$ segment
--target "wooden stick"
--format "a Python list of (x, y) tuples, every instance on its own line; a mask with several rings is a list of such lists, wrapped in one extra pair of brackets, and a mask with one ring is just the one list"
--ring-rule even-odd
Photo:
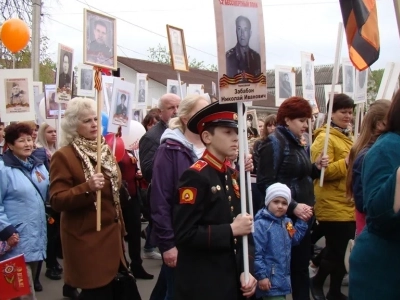
[[(245, 165), (244, 161), (245, 145), (245, 139), (247, 139), (247, 135), (245, 133), (246, 129), (244, 125), (243, 106), (242, 102), (238, 102), (238, 120), (239, 132), (238, 130), (239, 136), (239, 153), (240, 179), (241, 177), (240, 184), (241, 212), (244, 217), (246, 213), (246, 186), (244, 166)], [(244, 270), (245, 283), (247, 284), (249, 281), (249, 260), (248, 256), (249, 252), (248, 247), (248, 236), (244, 235), (242, 238)]]
[(180, 73), (181, 72), (177, 71), (177, 77), (179, 86), (180, 94), (180, 98), (183, 99), (183, 93), (181, 79)]
[[(251, 176), (250, 171), (245, 171), (246, 175), (246, 183), (248, 199), (249, 214), (254, 218), (254, 214), (253, 203), (252, 195)], [(246, 159), (249, 155), (249, 148), (247, 136), (247, 129), (244, 129), (244, 152)], [(245, 106), (245, 111), (244, 116), (247, 116), (247, 106)], [(254, 223), (253, 221), (252, 229), (252, 233), (254, 233)], [(244, 169), (244, 165), (242, 166), (241, 167), (239, 163), (239, 166)], [(239, 150), (239, 155), (242, 155), (240, 151)]]
[[(343, 35), (343, 25), (340, 21), (338, 28), (338, 32), (336, 48), (335, 61), (333, 69), (332, 77), (332, 81), (331, 92), (329, 95), (329, 107), (327, 121), (326, 134), (323, 152), (323, 155), (326, 155), (328, 146), (329, 138), (330, 126), (332, 114), (334, 97), (335, 87), (338, 80), (339, 67), (340, 57)], [(320, 182), (320, 187), (322, 187), (324, 179), (325, 167), (322, 167), (321, 171)]]
[[(96, 172), (101, 174), (101, 152), (102, 130), (101, 132), (102, 124), (102, 89), (101, 85), (102, 81), (101, 73), (101, 69), (97, 68), (95, 71), (95, 87), (96, 91), (97, 109), (97, 161)], [(101, 190), (97, 190), (96, 207), (96, 230), (99, 231), (101, 230)]]
[(362, 104), (357, 104), (356, 107), (356, 115), (355, 124), (354, 133), (353, 142), (355, 143), (358, 137), (358, 135), (359, 131), (361, 114)]

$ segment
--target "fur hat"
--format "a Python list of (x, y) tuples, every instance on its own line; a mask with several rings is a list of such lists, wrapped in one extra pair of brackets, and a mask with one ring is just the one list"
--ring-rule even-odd
[(273, 200), (278, 197), (281, 197), (287, 200), (287, 201), (289, 205), (291, 201), (291, 192), (287, 185), (279, 183), (275, 183), (268, 187), (266, 191), (265, 204), (266, 207), (268, 207), (269, 203)]

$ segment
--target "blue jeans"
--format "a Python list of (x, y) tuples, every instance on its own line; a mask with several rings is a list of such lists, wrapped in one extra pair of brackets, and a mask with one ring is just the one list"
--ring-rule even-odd
[(145, 228), (146, 232), (146, 238), (147, 236), (144, 247), (144, 252), (153, 252), (155, 250), (155, 246), (150, 244), (150, 236), (152, 228), (152, 227), (149, 222), (149, 225)]
[(174, 282), (174, 268), (169, 267), (163, 263), (160, 272), (157, 282), (151, 294), (150, 299), (151, 300), (172, 300), (173, 298)]

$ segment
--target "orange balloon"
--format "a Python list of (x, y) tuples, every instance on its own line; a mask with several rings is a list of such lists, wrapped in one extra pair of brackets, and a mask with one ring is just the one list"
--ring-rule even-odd
[(4, 22), (2, 26), (0, 34), (0, 38), (7, 49), (13, 53), (15, 53), (25, 48), (29, 42), (30, 36), (30, 30), (27, 24), (23, 21), (19, 19), (10, 19)]
[(1, 35), (2, 25), (0, 25), (0, 43), (1, 41)]

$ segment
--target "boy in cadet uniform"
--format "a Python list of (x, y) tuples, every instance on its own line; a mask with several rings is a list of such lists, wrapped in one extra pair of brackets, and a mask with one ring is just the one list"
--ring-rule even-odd
[(221, 105), (215, 102), (202, 109), (189, 120), (187, 125), (189, 130), (200, 135), (206, 149), (201, 159), (182, 174), (178, 184), (178, 198), (174, 206), (173, 221), (176, 243), (179, 252), (175, 273), (175, 282), (174, 299), (179, 300), (229, 300), (243, 299), (253, 295), (255, 291), (256, 281), (250, 273), (248, 284), (244, 279), (241, 237), (250, 234), (253, 222), (251, 215), (237, 215), (240, 211), (240, 199), (239, 188), (234, 171), (225, 165), (225, 158), (236, 154), (238, 147), (237, 103)]

